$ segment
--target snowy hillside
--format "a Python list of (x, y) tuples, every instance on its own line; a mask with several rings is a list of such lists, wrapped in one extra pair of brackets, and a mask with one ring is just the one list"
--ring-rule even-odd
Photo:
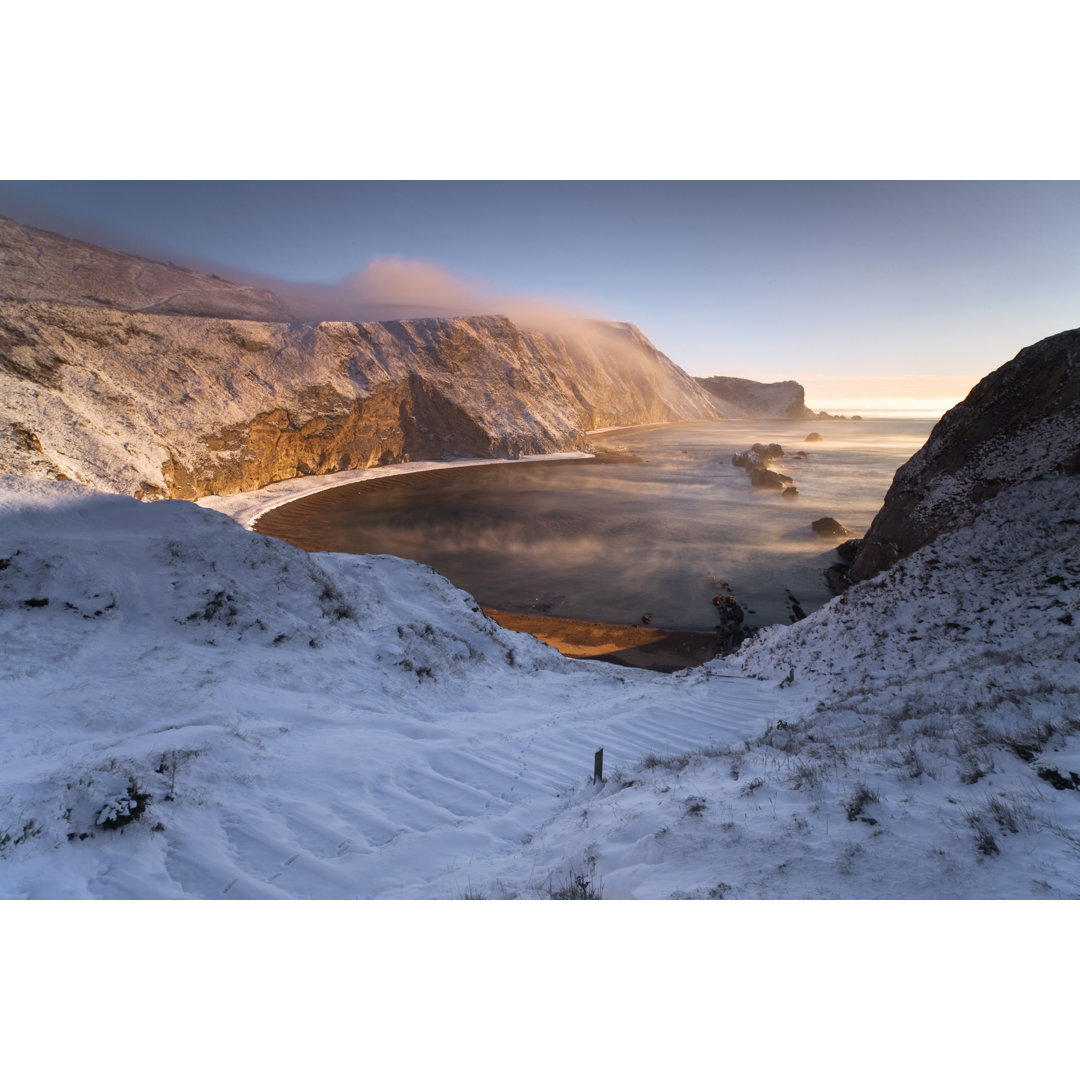
[(264, 290), (236, 284), (165, 263), (113, 251), (0, 217), (0, 297), (39, 301), (55, 301), (83, 306), (165, 314), (181, 314), (218, 318), (293, 321), (287, 306), (276, 296)]
[[(733, 680), (724, 698), (649, 673), (632, 680), (611, 666), (574, 664), (529, 636), (507, 633), (481, 614), (471, 599), (426, 568), (390, 557), (315, 556), (245, 531), (221, 514), (176, 501), (148, 504), (62, 485), (7, 479), (0, 490), (0, 639), (3, 643), (4, 733), (0, 783), (0, 895), (132, 897), (456, 896), (468, 889), (471, 863), (518, 851), (592, 768), (594, 751), (603, 744), (611, 768), (653, 751), (676, 753), (751, 731), (768, 690), (752, 680)], [(551, 867), (531, 866), (527, 874), (537, 889), (566, 869), (562, 857)]]
[[(562, 892), (618, 897), (1073, 896), (1080, 894), (1077, 600), (1080, 596), (1080, 531), (1071, 478), (1046, 479), (992, 501), (973, 528), (938, 540), (881, 579), (863, 584), (795, 627), (773, 629), (734, 659), (674, 677), (564, 659), (533, 639), (501, 630), (464, 594), (426, 568), (390, 557), (311, 555), (246, 531), (218, 513), (180, 502), (143, 503), (62, 484), (6, 478), (0, 487), (0, 617), (4, 736), (0, 761), (0, 897), (545, 897)], [(605, 747), (605, 784), (590, 784), (594, 749)]]

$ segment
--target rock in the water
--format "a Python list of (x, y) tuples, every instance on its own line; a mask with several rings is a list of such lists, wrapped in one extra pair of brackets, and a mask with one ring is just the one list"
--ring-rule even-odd
[(810, 442), (822, 441), (822, 437), (820, 433), (816, 432), (810, 432), (803, 441)]
[(847, 575), (848, 565), (843, 563), (834, 563), (824, 571), (824, 576), (827, 584), (833, 594), (838, 595), (844, 593), (851, 584)]
[(732, 457), (732, 465), (750, 470), (763, 466), (768, 462), (785, 456), (782, 447), (778, 444), (764, 444), (756, 443), (748, 450), (735, 453)]
[(820, 536), (827, 538), (852, 537), (856, 535), (842, 525), (832, 517), (824, 517), (811, 522), (811, 529)]
[(799, 493), (797, 488), (793, 486), (786, 487), (782, 493), (784, 497), (792, 498), (797, 497)]
[(777, 443), (765, 444), (755, 443), (751, 448), (751, 452), (759, 456), (764, 461), (782, 458), (785, 454), (783, 448)]
[(717, 641), (719, 651), (723, 653), (734, 651), (742, 642), (748, 634), (743, 625), (745, 616), (744, 611), (733, 595), (718, 595), (713, 598), (713, 603), (718, 609)]
[(749, 475), (753, 486), (771, 490), (781, 490), (785, 487), (783, 475), (774, 472), (763, 466), (752, 469)]
[(836, 548), (836, 553), (840, 562), (844, 564), (849, 564), (853, 562), (858, 553), (862, 540), (858, 538), (853, 538), (847, 540)]
[(824, 573), (826, 581), (832, 592), (838, 595), (845, 591), (851, 584), (849, 572), (852, 565), (864, 540), (857, 538), (851, 538), (840, 544), (835, 550), (838, 561), (832, 564)]

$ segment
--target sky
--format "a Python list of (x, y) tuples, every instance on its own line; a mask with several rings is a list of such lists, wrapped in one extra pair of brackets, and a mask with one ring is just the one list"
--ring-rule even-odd
[(811, 407), (835, 409), (906, 408), (941, 412), (1025, 345), (1080, 323), (1080, 182), (582, 181), (166, 182), (8, 181), (0, 183), (0, 214), (82, 239), (231, 276), (338, 286), (356, 274), (391, 291), (442, 287), (462, 302), (499, 310), (524, 297), (598, 317), (634, 323), (672, 360), (692, 375), (729, 375), (766, 381), (796, 379), (805, 386)]

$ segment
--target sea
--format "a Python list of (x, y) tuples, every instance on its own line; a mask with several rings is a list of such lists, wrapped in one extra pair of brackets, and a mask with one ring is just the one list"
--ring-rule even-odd
[[(734, 595), (752, 627), (791, 622), (825, 604), (832, 596), (823, 577), (840, 541), (820, 538), (810, 527), (815, 518), (833, 517), (858, 537), (868, 529), (898, 468), (923, 446), (937, 417), (869, 417), (856, 420), (742, 420), (613, 430), (591, 436), (596, 448), (619, 454), (619, 460), (536, 462), (417, 474), (404, 485), (342, 497), (306, 525), (326, 550), (392, 554), (427, 564), (489, 608), (679, 630), (711, 630), (717, 623), (714, 597)], [(781, 444), (786, 454), (771, 467), (793, 478), (797, 498), (753, 487), (745, 470), (732, 466), (731, 456), (756, 442)], [(812, 431), (821, 435), (820, 441), (806, 441)]]

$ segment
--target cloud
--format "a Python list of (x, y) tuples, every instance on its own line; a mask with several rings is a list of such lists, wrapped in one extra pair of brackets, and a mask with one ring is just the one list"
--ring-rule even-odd
[(393, 256), (376, 258), (338, 284), (327, 285), (298, 283), (252, 275), (233, 269), (221, 268), (231, 279), (270, 290), (283, 299), (300, 321), (378, 321), (499, 314), (527, 327), (553, 328), (600, 317), (554, 300), (501, 293), (481, 281), (462, 277), (435, 263)]

